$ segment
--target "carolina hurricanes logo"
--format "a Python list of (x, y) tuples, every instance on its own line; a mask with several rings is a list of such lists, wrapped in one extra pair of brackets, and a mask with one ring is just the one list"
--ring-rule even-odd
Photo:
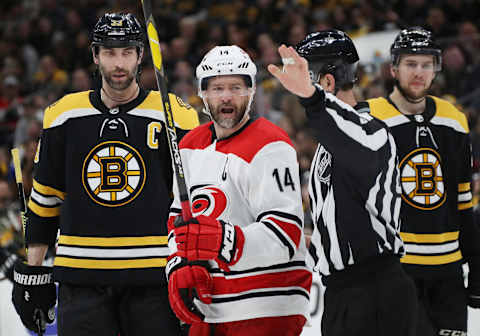
[(227, 198), (224, 192), (216, 186), (210, 185), (198, 185), (191, 188), (190, 192), (192, 201), (192, 211), (195, 216), (200, 215), (211, 216), (209, 217), (217, 218), (224, 212), (227, 206)]

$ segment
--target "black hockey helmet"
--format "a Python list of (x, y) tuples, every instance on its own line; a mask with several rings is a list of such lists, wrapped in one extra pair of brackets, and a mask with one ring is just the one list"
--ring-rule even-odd
[(412, 54), (433, 55), (435, 59), (435, 71), (440, 71), (442, 62), (441, 55), (441, 48), (436, 43), (431, 32), (420, 27), (412, 27), (403, 30), (398, 34), (390, 48), (392, 65), (397, 66), (400, 60), (400, 55), (405, 54)]
[(136, 46), (138, 48), (142, 48), (144, 44), (144, 33), (139, 22), (135, 17), (135, 16), (129, 13), (105, 13), (98, 21), (95, 26), (92, 35), (92, 41), (91, 46), (93, 47), (102, 46), (111, 48), (120, 47)]
[(295, 47), (298, 53), (309, 61), (310, 74), (312, 81), (316, 82), (324, 75), (328, 73), (333, 74), (338, 88), (344, 87), (345, 85), (354, 84), (356, 80), (356, 64), (359, 59), (357, 51), (350, 37), (342, 31), (335, 29), (330, 29), (317, 32), (311, 33)]

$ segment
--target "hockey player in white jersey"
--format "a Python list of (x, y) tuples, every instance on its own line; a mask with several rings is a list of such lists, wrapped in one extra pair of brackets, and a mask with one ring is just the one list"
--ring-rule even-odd
[[(247, 54), (237, 46), (218, 46), (209, 51), (196, 69), (200, 95), (213, 121), (195, 128), (182, 139), (180, 147), (194, 218), (186, 223), (179, 220), (180, 208), (178, 189), (174, 188), (175, 196), (169, 219), (169, 246), (172, 254), (166, 269), (169, 280), (169, 297), (172, 308), (180, 319), (191, 325), (190, 335), (208, 334), (221, 335), (280, 335), (300, 335), (308, 316), (311, 275), (305, 264), (306, 247), (303, 235), (303, 215), (300, 189), (298, 164), (295, 150), (287, 134), (264, 118), (255, 118), (250, 114), (255, 88), (256, 67)], [(192, 301), (186, 293), (195, 292)]]

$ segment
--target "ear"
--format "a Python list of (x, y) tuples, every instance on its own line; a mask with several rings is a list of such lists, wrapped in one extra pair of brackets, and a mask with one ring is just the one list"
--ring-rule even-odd
[(98, 56), (94, 54), (96, 53), (95, 52), (94, 48), (91, 48), (92, 52), (92, 55), (94, 63), (97, 65), (99, 64)]
[(396, 75), (398, 71), (397, 67), (391, 64), (390, 65), (390, 73), (393, 78), (396, 79), (397, 77)]
[(335, 90), (335, 79), (333, 75), (328, 73), (325, 75), (325, 79), (326, 85), (325, 87), (326, 91), (330, 92), (334, 92)]

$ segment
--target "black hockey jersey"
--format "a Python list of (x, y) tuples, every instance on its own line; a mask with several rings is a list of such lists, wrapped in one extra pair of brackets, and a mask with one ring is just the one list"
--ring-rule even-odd
[(384, 121), (390, 128), (395, 138), (398, 150), (400, 175), (402, 192), (401, 224), (401, 236), (405, 243), (406, 254), (401, 260), (408, 272), (416, 277), (442, 277), (461, 274), (462, 253), (467, 260), (480, 256), (480, 238), (473, 224), (472, 214), (471, 171), (471, 149), (468, 126), (466, 117), (447, 101), (427, 95), (425, 111), (421, 114), (407, 115), (400, 113), (389, 98), (379, 98), (368, 100), (372, 115)]
[[(159, 92), (141, 90), (138, 97), (129, 103), (109, 110), (101, 101), (99, 91), (88, 91), (67, 95), (46, 109), (44, 117), (44, 129), (35, 159), (35, 169), (33, 187), (28, 205), (26, 236), (27, 243), (54, 244), (59, 230), (57, 254), (54, 263), (54, 274), (56, 281), (85, 285), (109, 285), (156, 284), (165, 280), (164, 267), (169, 254), (166, 222), (170, 204), (173, 172), (164, 124), (165, 120)], [(171, 93), (170, 98), (175, 121), (178, 127), (187, 130), (198, 125), (197, 112)]]

